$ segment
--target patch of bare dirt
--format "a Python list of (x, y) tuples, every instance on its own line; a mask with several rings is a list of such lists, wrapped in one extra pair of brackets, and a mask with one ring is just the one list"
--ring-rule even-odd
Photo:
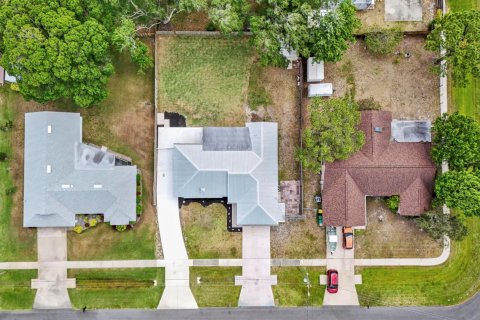
[(419, 229), (411, 219), (392, 213), (386, 206), (384, 202), (381, 198), (372, 198), (368, 197), (366, 202), (367, 218), (367, 225), (365, 230), (357, 231), (355, 235), (355, 258), (427, 258), (439, 256), (443, 250), (441, 241), (434, 240), (427, 234)]
[[(382, 105), (383, 110), (392, 111), (394, 119), (426, 119), (433, 120), (440, 115), (439, 100), (439, 84), (438, 75), (431, 70), (435, 60), (435, 54), (424, 49), (425, 42), (423, 37), (406, 37), (396, 50), (400, 54), (394, 54), (384, 57), (374, 56), (367, 51), (364, 42), (360, 40), (350, 47), (341, 61), (333, 64), (328, 62), (325, 67), (326, 82), (333, 82), (334, 97), (343, 97), (354, 86), (355, 99), (359, 100), (371, 97)], [(410, 53), (410, 57), (406, 58), (405, 53)]]
[(362, 26), (358, 33), (363, 33), (375, 25), (383, 28), (400, 27), (403, 31), (416, 32), (424, 32), (428, 31), (428, 24), (434, 19), (436, 8), (436, 0), (422, 0), (422, 9), (423, 17), (422, 21), (408, 22), (399, 22), (385, 21), (385, 0), (376, 0), (375, 3), (374, 9), (361, 11), (357, 11), (357, 15), (362, 22)]
[(279, 225), (279, 226), (271, 228), (271, 252), (272, 258), (303, 259), (316, 259), (325, 258), (325, 230), (323, 227), (319, 227), (316, 222), (316, 213), (312, 211), (305, 211), (305, 220), (292, 221), (288, 221)]
[(271, 103), (266, 109), (265, 121), (273, 121), (278, 122), (279, 130), (279, 156), (280, 180), (298, 180), (298, 163), (295, 158), (296, 151), (299, 145), (299, 123), (296, 96), (296, 70), (288, 70), (280, 68), (269, 67), (264, 69), (263, 75), (264, 85), (271, 98)]

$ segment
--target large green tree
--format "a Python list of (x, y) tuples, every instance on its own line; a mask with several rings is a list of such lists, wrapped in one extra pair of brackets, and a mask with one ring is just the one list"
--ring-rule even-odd
[(341, 99), (330, 99), (326, 100), (319, 98), (313, 98), (308, 108), (310, 116), (310, 125), (303, 131), (303, 147), (298, 153), (298, 158), (302, 163), (305, 169), (308, 169), (316, 173), (320, 172), (322, 162), (332, 162), (336, 160), (344, 160), (361, 149), (365, 141), (364, 133), (357, 129), (361, 119), (361, 115), (359, 111), (356, 103), (347, 98)]
[[(447, 66), (452, 73), (452, 77), (456, 85), (463, 86), (467, 83), (469, 76), (480, 77), (480, 11), (476, 10), (470, 10), (468, 11), (452, 12), (442, 17), (435, 19), (433, 25), (433, 29), (427, 38), (426, 45), (427, 49), (438, 52), (440, 56), (437, 62), (439, 69), (442, 74), (446, 74)], [(448, 64), (439, 63), (444, 61)], [(442, 48), (445, 52), (440, 52)]]
[[(119, 0), (106, 1), (102, 0), (4, 0), (0, 8), (0, 51), (2, 55), (0, 63), (9, 73), (17, 77), (20, 91), (26, 99), (33, 99), (42, 103), (66, 97), (72, 99), (78, 106), (88, 106), (96, 103), (107, 97), (106, 84), (114, 69), (111, 62), (112, 36), (120, 26), (121, 17), (127, 13)], [(135, 39), (134, 44), (127, 47), (142, 70), (151, 65), (145, 59), (149, 60), (147, 48)]]
[(280, 53), (281, 49), (293, 50), (303, 57), (315, 56), (317, 60), (332, 61), (339, 61), (351, 42), (355, 41), (353, 31), (360, 26), (360, 22), (356, 15), (356, 10), (350, 0), (327, 1), (323, 0), (258, 0), (261, 7), (261, 14), (251, 17), (250, 24), (254, 37), (254, 42), (261, 55), (261, 60), (264, 64), (285, 65), (287, 60)]
[(449, 115), (445, 113), (434, 121), (432, 129), (432, 158), (437, 164), (441, 164), (444, 160), (448, 162), (450, 169), (455, 170), (462, 170), (470, 168), (480, 168), (480, 127), (473, 118), (456, 113)]
[(438, 201), (445, 204), (450, 208), (456, 208), (461, 210), (466, 216), (475, 215), (480, 216), (480, 179), (476, 174), (471, 171), (463, 170), (465, 171), (449, 171), (443, 174), (436, 179), (435, 187), (435, 191)]

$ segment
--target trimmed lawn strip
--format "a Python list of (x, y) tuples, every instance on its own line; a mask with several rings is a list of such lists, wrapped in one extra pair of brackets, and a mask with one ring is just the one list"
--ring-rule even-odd
[[(272, 286), (276, 305), (284, 307), (289, 307), (293, 306), (297, 307), (304, 306), (322, 306), (324, 296), (325, 286), (319, 284), (319, 276), (326, 273), (325, 267), (274, 267), (272, 270), (272, 274), (277, 274), (278, 283), (276, 286)], [(307, 287), (304, 281), (307, 272), (308, 272), (310, 284), (310, 297), (308, 297)]]
[[(0, 244), (0, 261), (36, 261), (36, 229), (31, 229), (23, 228), (23, 210), (13, 210), (14, 204), (18, 206), (22, 206), (22, 198), (19, 193), (19, 189), (23, 187), (23, 182), (14, 184), (12, 166), (17, 160), (14, 155), (13, 146), (13, 136), (21, 134), (23, 140), (23, 134), (21, 126), (18, 121), (18, 117), (23, 116), (23, 113), (18, 111), (18, 106), (25, 101), (16, 93), (8, 89), (8, 86), (0, 87), (0, 125), (4, 125), (8, 121), (13, 121), (13, 128), (6, 132), (0, 131), (0, 152), (5, 152), (8, 156), (8, 160), (0, 163)], [(23, 166), (22, 171), (21, 177), (23, 180)]]
[[(235, 286), (234, 276), (243, 274), (241, 267), (190, 267), (190, 287), (199, 307), (237, 307), (241, 288), (241, 286)], [(199, 283), (196, 281), (199, 277)]]
[(227, 213), (225, 207), (221, 204), (214, 204), (204, 207), (198, 203), (192, 203), (187, 206), (182, 206), (181, 213), (182, 230), (189, 258), (194, 259), (238, 258), (241, 258), (242, 244), (242, 237), (241, 233), (227, 232)]
[(132, 308), (155, 308), (157, 307), (164, 289), (164, 268), (144, 268), (142, 269), (70, 269), (67, 276), (76, 278), (77, 284), (77, 289), (69, 289), (69, 293), (73, 307), (79, 309), (85, 306), (89, 309)]
[(232, 37), (226, 38), (218, 37), (182, 36), (175, 37), (159, 37), (159, 111), (167, 111), (180, 113), (187, 117), (187, 126), (220, 125), (243, 125), (246, 118), (243, 106), (247, 99), (247, 93), (249, 81), (249, 66), (253, 56), (253, 50), (247, 37)]
[(470, 217), (465, 220), (469, 233), (467, 237), (461, 242), (453, 242), (450, 257), (446, 263), (440, 266), (432, 267), (379, 268), (357, 268), (357, 273), (361, 273), (363, 278), (363, 284), (356, 287), (361, 305), (395, 306), (412, 305), (449, 305), (461, 303), (477, 293), (480, 288), (480, 265), (477, 258), (480, 254), (480, 217)]
[(37, 270), (0, 270), (0, 309), (3, 310), (28, 309), (32, 308), (35, 296), (35, 290), (31, 289), (31, 279), (37, 278)]

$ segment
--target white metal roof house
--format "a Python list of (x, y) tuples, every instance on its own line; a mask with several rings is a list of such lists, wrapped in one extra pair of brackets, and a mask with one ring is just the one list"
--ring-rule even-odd
[[(278, 179), (278, 131), (276, 123), (256, 122), (246, 124), (246, 127), (207, 127), (202, 129), (201, 136), (201, 143), (175, 143), (173, 151), (173, 192), (176, 197), (191, 199), (203, 199), (228, 198), (228, 203), (233, 204), (234, 215), (238, 226), (254, 225), (277, 225), (285, 220), (285, 205), (279, 202)], [(187, 130), (192, 128), (183, 128)]]
[(136, 166), (126, 165), (120, 165), (116, 155), (106, 149), (82, 143), (82, 119), (79, 113), (53, 112), (36, 112), (25, 114), (25, 150), (24, 173), (24, 227), (71, 227), (75, 225), (75, 214), (104, 214), (104, 220), (113, 225), (125, 225), (136, 220)]

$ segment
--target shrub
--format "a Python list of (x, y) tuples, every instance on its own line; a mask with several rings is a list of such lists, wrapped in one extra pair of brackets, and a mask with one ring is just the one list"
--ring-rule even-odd
[(85, 221), (83, 222), (88, 223), (89, 219), (88, 216), (87, 216), (82, 219)]
[(89, 223), (90, 227), (95, 227), (97, 224), (98, 223), (96, 219), (92, 218), (90, 220), (89, 218)]
[(126, 230), (127, 228), (127, 226), (125, 225), (116, 225), (115, 227), (117, 231), (122, 232)]
[(401, 29), (397, 28), (382, 29), (378, 26), (374, 26), (365, 36), (365, 41), (367, 48), (371, 53), (379, 55), (387, 55), (393, 52), (393, 51), (401, 41), (403, 37), (403, 33)]
[(10, 89), (14, 91), (19, 92), (20, 90), (19, 85), (16, 83), (11, 83), (10, 85)]
[(398, 211), (399, 206), (400, 198), (398, 195), (394, 195), (394, 196), (389, 197), (385, 202), (387, 206), (393, 213), (397, 213)]
[(437, 239), (441, 239), (445, 235), (449, 236), (453, 240), (462, 240), (467, 234), (467, 228), (460, 219), (456, 216), (449, 215), (442, 212), (441, 207), (440, 207), (430, 211), (426, 212), (417, 219), (415, 221), (419, 228), (420, 228), (429, 234), (432, 238)]
[(82, 226), (78, 225), (74, 227), (73, 230), (75, 232), (78, 234), (82, 233), (84, 229), (83, 228)]
[(359, 107), (358, 107), (360, 111), (367, 110), (381, 110), (382, 108), (382, 106), (376, 101), (375, 101), (373, 97), (371, 97), (369, 98), (360, 100), (357, 102)]
[(140, 216), (143, 212), (143, 208), (141, 204), (137, 204), (136, 207), (136, 212), (137, 216)]
[(216, 31), (217, 29), (216, 25), (211, 21), (210, 20), (206, 27), (206, 29), (205, 27), (206, 31)]
[(4, 161), (8, 160), (8, 154), (4, 152), (0, 152), (0, 162), (4, 162)]
[(16, 187), (9, 187), (11, 188), (7, 188), (5, 191), (5, 195), (10, 196), (8, 195), (13, 195), (16, 191)]

